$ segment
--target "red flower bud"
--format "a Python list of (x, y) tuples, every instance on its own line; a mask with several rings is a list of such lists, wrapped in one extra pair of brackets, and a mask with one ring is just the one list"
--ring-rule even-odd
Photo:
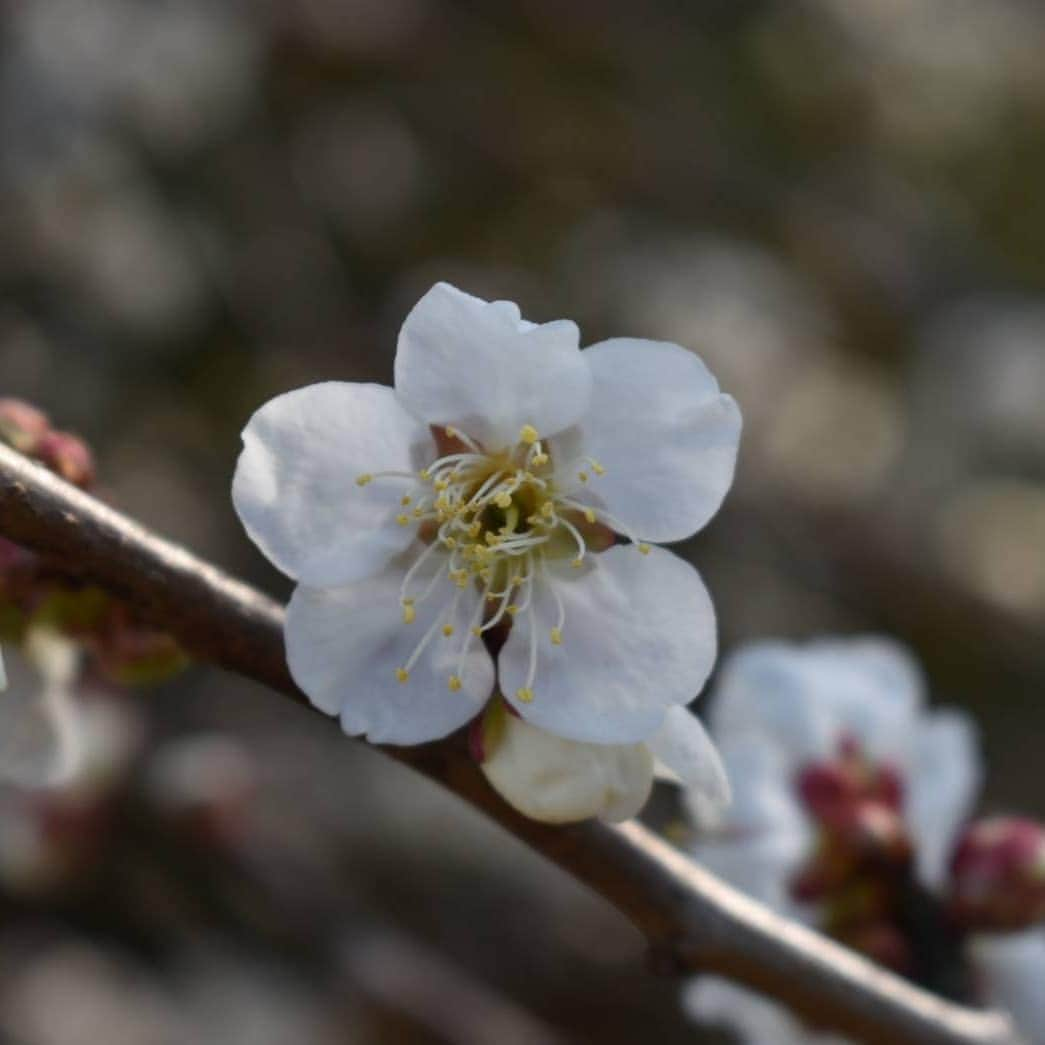
[(7, 398), (0, 398), (0, 438), (22, 453), (33, 454), (38, 441), (50, 430), (49, 420), (45, 414), (29, 404), (17, 399)]
[(1032, 820), (1013, 817), (996, 817), (975, 822), (966, 828), (959, 841), (952, 859), (949, 903), (952, 913), (965, 926), (979, 930), (1015, 930), (1025, 928), (1045, 917), (1045, 827)]
[(67, 481), (86, 489), (93, 483), (95, 472), (93, 456), (86, 444), (80, 438), (65, 432), (51, 431), (41, 436), (32, 452), (40, 461)]

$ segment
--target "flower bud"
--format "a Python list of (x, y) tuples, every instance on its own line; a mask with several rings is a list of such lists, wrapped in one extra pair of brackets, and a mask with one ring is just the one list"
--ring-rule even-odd
[(1045, 827), (1032, 820), (1013, 817), (995, 817), (971, 823), (963, 832), (952, 858), (949, 905), (954, 916), (966, 927), (983, 931), (1016, 930), (1025, 928), (1045, 917)]
[(84, 441), (69, 433), (52, 430), (41, 436), (32, 451), (33, 455), (53, 471), (69, 482), (86, 489), (93, 483), (95, 472), (93, 455)]
[(39, 440), (49, 432), (50, 424), (46, 415), (36, 408), (20, 400), (11, 398), (0, 398), (0, 439), (22, 453), (33, 454)]

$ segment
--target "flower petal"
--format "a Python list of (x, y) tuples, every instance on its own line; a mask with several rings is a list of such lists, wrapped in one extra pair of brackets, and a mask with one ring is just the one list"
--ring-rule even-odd
[(400, 332), (395, 365), (396, 393), (404, 406), (420, 419), (432, 425), (453, 424), (492, 451), (515, 444), (524, 425), (531, 425), (545, 438), (575, 423), (587, 410), (591, 389), (591, 375), (585, 358), (580, 351), (578, 327), (568, 320), (536, 325), (520, 320), (518, 309), (511, 302), (486, 302), (444, 283), (436, 284), (409, 313)]
[(1045, 976), (1045, 928), (1039, 927), (1016, 933), (975, 935), (971, 942), (973, 963), (982, 980), (987, 1001), (1009, 1012), (1027, 1042), (1045, 1042), (1045, 992), (1041, 989)]
[(938, 710), (925, 717), (918, 725), (915, 739), (914, 762), (907, 782), (906, 809), (913, 835), (918, 841), (917, 857), (919, 877), (926, 886), (936, 889), (943, 883), (959, 829), (971, 812), (980, 790), (983, 775), (975, 724), (969, 716), (956, 711)]
[(314, 586), (340, 586), (373, 575), (413, 540), (413, 528), (398, 527), (394, 520), (405, 486), (396, 480), (376, 480), (361, 488), (356, 481), (361, 474), (389, 470), (416, 471), (433, 448), (430, 432), (402, 408), (391, 389), (379, 385), (326, 382), (287, 393), (268, 402), (253, 415), (243, 432), (244, 447), (237, 465), (232, 491), (235, 508), (250, 537), (277, 567), (292, 578)]
[[(701, 690), (714, 662), (716, 650), (715, 616), (711, 601), (696, 569), (677, 556), (655, 546), (644, 556), (633, 546), (617, 546), (589, 558), (592, 568), (578, 573), (567, 568), (548, 568), (546, 581), (537, 584), (532, 613), (518, 614), (499, 659), (501, 690), (522, 715), (533, 724), (568, 739), (598, 743), (627, 743), (646, 739), (658, 729), (668, 706), (688, 703)], [(562, 645), (553, 645), (549, 636), (558, 619), (557, 592), (566, 613)], [(533, 685), (529, 686), (530, 635), (536, 624), (536, 672)], [(519, 701), (517, 691), (528, 687), (536, 694), (531, 702)]]
[(491, 714), (500, 717), (493, 742), (481, 767), (489, 782), (510, 805), (533, 819), (554, 823), (574, 822), (596, 816), (615, 821), (631, 818), (643, 807), (650, 793), (653, 777), (653, 758), (645, 744), (601, 745), (572, 742), (550, 734), (505, 711), (503, 706), (493, 708)]
[[(342, 727), (349, 735), (365, 734), (372, 743), (417, 744), (443, 737), (472, 718), (491, 694), (494, 680), (493, 662), (481, 643), (469, 637), (467, 622), (480, 597), (473, 588), (459, 590), (446, 578), (428, 598), (416, 605), (416, 617), (409, 625), (403, 622), (400, 591), (406, 565), (399, 559), (376, 577), (341, 588), (315, 589), (299, 585), (289, 604), (285, 628), (288, 662), (292, 676), (316, 707), (330, 715), (340, 714)], [(434, 636), (402, 684), (397, 679), (396, 670), (404, 667), (420, 640), (434, 627)], [(453, 598), (460, 592), (453, 638), (445, 638), (438, 629), (452, 618), (447, 614)], [(452, 693), (447, 684), (452, 674), (460, 677), (461, 689)], [(460, 652), (466, 639), (470, 639), (468, 656), (460, 663)]]
[(701, 812), (701, 819), (706, 820), (722, 812), (731, 802), (730, 784), (718, 752), (700, 720), (685, 707), (677, 706), (668, 709), (661, 728), (646, 742), (655, 757), (675, 773), (682, 785), (689, 790), (688, 798)]
[(641, 539), (657, 542), (678, 541), (701, 529), (716, 512), (732, 482), (742, 421), (735, 400), (721, 393), (714, 378), (696, 355), (672, 343), (623, 338), (602, 342), (584, 351), (594, 379), (590, 409), (582, 421), (587, 450), (606, 470), (592, 485), (612, 514)]
[(723, 664), (710, 717), (712, 732), (720, 746), (727, 735), (756, 733), (788, 753), (795, 767), (809, 760), (836, 756), (839, 741), (847, 736), (858, 740), (866, 753), (905, 770), (910, 763), (915, 727), (924, 699), (922, 677), (907, 650), (890, 640), (873, 636), (822, 640), (800, 645), (777, 641), (750, 642), (732, 654)]
[(0, 695), (0, 776), (22, 787), (52, 786), (65, 781), (76, 767), (79, 745), (75, 710), (72, 705), (70, 690), (76, 667), (76, 649), (71, 643), (44, 629), (34, 629), (29, 633), (23, 650), (9, 648), (7, 654), (7, 687)]

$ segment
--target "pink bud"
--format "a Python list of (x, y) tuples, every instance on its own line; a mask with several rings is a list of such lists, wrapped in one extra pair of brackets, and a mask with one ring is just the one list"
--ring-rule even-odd
[(66, 432), (50, 431), (38, 440), (33, 453), (42, 463), (68, 481), (83, 488), (89, 487), (93, 483), (95, 472), (93, 455), (85, 443), (77, 437)]
[(797, 787), (800, 798), (814, 819), (832, 821), (843, 815), (846, 808), (858, 800), (859, 790), (856, 782), (845, 766), (838, 763), (816, 763), (806, 767), (798, 774)]
[(1015, 930), (1025, 928), (1045, 917), (1045, 827), (1030, 819), (1011, 817), (996, 817), (975, 822), (967, 827), (960, 838), (951, 862), (950, 907), (956, 918), (968, 927), (980, 930)]
[(22, 453), (33, 453), (39, 439), (43, 437), (50, 429), (49, 419), (42, 411), (23, 401), (11, 398), (0, 398), (0, 438)]

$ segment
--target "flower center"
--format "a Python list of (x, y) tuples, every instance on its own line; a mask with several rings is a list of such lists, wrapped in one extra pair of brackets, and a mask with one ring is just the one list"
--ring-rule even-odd
[[(466, 627), (457, 658), (457, 668), (447, 681), (451, 691), (461, 690), (461, 676), (472, 642), (505, 621), (524, 613), (529, 615), (529, 667), (525, 684), (514, 694), (519, 701), (531, 702), (539, 650), (533, 598), (536, 585), (546, 579), (546, 562), (568, 559), (573, 569), (582, 569), (591, 551), (591, 539), (614, 530), (631, 536), (619, 522), (602, 509), (569, 497), (551, 452), (532, 425), (524, 425), (514, 446), (490, 454), (458, 429), (447, 426), (445, 436), (455, 447), (417, 473), (387, 472), (360, 475), (356, 481), (361, 487), (377, 479), (407, 480), (413, 485), (402, 494), (396, 524), (414, 528), (425, 546), (404, 576), (400, 596), (404, 624), (415, 621), (417, 605), (452, 584), (454, 591), (396, 676), (404, 684), (417, 660), (439, 633), (447, 640), (457, 633), (463, 592), (472, 584), (482, 593)], [(547, 584), (557, 604), (557, 619), (547, 636), (556, 647), (564, 642), (565, 608), (553, 584)], [(582, 484), (605, 473), (604, 467), (589, 457), (575, 478)], [(433, 574), (419, 584), (423, 569), (434, 557), (443, 560)], [(649, 546), (632, 538), (641, 553), (648, 553)]]

